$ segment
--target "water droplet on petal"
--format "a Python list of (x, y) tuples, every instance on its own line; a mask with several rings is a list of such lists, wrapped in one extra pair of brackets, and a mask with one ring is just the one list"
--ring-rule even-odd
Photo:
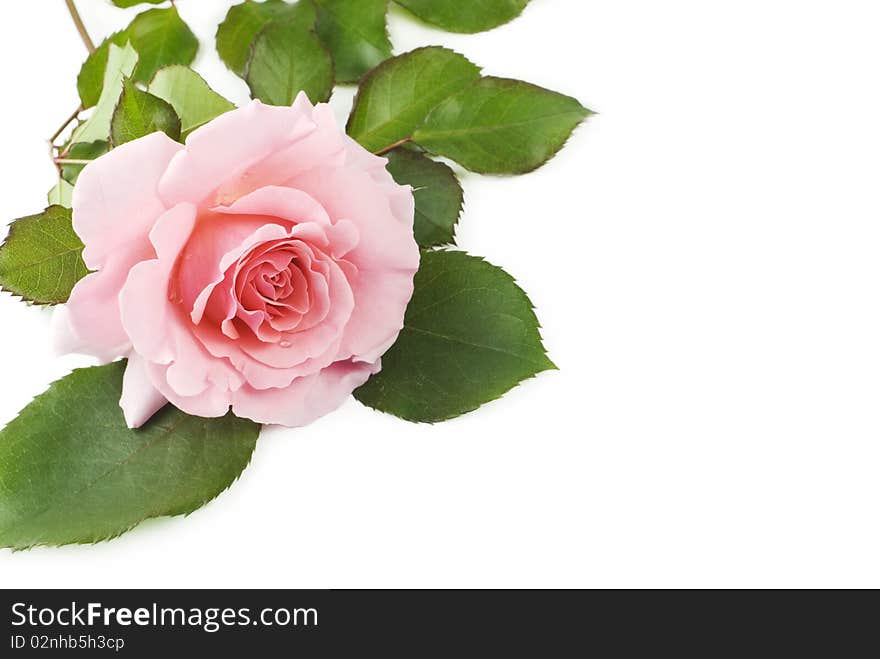
[(279, 342), (279, 346), (282, 348), (290, 348), (292, 344), (291, 345), (291, 341), (283, 340)]

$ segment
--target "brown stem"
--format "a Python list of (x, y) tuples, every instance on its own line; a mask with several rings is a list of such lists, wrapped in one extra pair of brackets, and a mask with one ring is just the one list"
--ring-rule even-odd
[(374, 152), (375, 155), (383, 155), (391, 151), (396, 148), (408, 143), (412, 141), (412, 137), (410, 136), (397, 141), (385, 147)]
[(50, 145), (53, 145), (56, 140), (60, 135), (69, 125), (73, 121), (78, 117), (79, 113), (84, 110), (81, 104), (64, 122), (54, 133), (49, 139)]
[(95, 51), (95, 47), (87, 31), (73, 0), (65, 0), (66, 5), (73, 21), (89, 53), (93, 53)]

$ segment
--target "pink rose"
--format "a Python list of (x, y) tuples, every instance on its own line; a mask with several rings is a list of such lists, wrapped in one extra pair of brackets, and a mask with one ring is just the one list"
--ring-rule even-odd
[(302, 93), (291, 107), (270, 107), (257, 102), (223, 115), (191, 134), (183, 147), (159, 132), (116, 148), (83, 169), (73, 193), (73, 224), (85, 247), (82, 258), (93, 272), (76, 285), (66, 306), (56, 316), (56, 340), (63, 351), (85, 352), (107, 360), (120, 356), (128, 357), (120, 404), (129, 427), (139, 427), (168, 401), (189, 414), (216, 418), (230, 411), (258, 422), (301, 426), (338, 407), (350, 393), (380, 369), (380, 358), (399, 335), (420, 257), (413, 233), (414, 205), (411, 188), (397, 185), (385, 168), (386, 160), (370, 154), (339, 130), (328, 105), (313, 106)]

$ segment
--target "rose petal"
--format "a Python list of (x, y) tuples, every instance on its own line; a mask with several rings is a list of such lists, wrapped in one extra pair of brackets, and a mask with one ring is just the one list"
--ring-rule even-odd
[[(131, 268), (126, 281), (119, 294), (120, 315), (122, 324), (136, 351), (151, 361), (167, 364), (174, 358), (174, 347), (170, 339), (169, 325), (179, 321), (173, 307), (178, 301), (176, 292), (169, 290), (169, 281), (177, 256), (191, 233), (196, 221), (196, 208), (190, 204), (180, 204), (160, 217), (150, 234), (158, 258), (141, 262)], [(169, 296), (176, 298), (169, 301)]]
[(147, 370), (147, 362), (136, 353), (132, 353), (128, 359), (124, 375), (120, 403), (126, 423), (129, 428), (139, 428), (159, 410), (169, 402), (152, 383)]
[[(372, 362), (393, 343), (402, 327), (404, 311), (413, 291), (412, 279), (419, 265), (419, 252), (412, 233), (413, 204), (412, 195), (392, 182), (379, 185), (369, 173), (349, 168), (313, 170), (291, 180), (290, 184), (305, 191), (319, 201), (335, 222), (344, 219), (358, 226), (359, 242), (345, 257), (357, 270), (357, 276), (352, 278), (351, 287), (355, 297), (355, 305), (347, 326), (338, 358), (353, 357)], [(407, 203), (399, 203), (396, 209), (389, 201), (389, 192), (401, 192), (409, 198)]]
[(326, 211), (316, 200), (304, 192), (292, 188), (273, 186), (264, 186), (236, 200), (232, 204), (225, 206), (217, 206), (213, 210), (220, 213), (239, 215), (256, 215), (287, 219), (292, 222), (298, 223), (313, 222), (329, 226), (330, 221)]
[(373, 374), (380, 370), (380, 362), (372, 364), (350, 362), (337, 362), (315, 374), (295, 379), (287, 388), (257, 390), (246, 385), (233, 394), (233, 411), (236, 415), (245, 417), (264, 424), (276, 424), (292, 427), (303, 426), (336, 409), (345, 401), (354, 389), (362, 385)]
[(188, 414), (209, 418), (215, 418), (224, 416), (228, 413), (230, 405), (230, 391), (221, 386), (213, 384), (197, 396), (184, 396), (175, 391), (168, 383), (166, 375), (169, 366), (151, 363), (147, 363), (147, 370), (152, 383), (175, 407)]
[[(256, 179), (250, 169), (285, 147), (301, 140), (316, 130), (309, 107), (295, 106), (291, 108), (268, 106), (254, 99), (250, 104), (224, 114), (193, 132), (186, 140), (186, 147), (172, 159), (159, 183), (159, 196), (169, 206), (183, 202), (188, 202), (207, 207), (232, 201), (252, 190)], [(264, 181), (255, 187), (263, 187)]]
[(148, 242), (140, 251), (122, 251), (106, 260), (102, 269), (87, 275), (75, 285), (62, 313), (56, 315), (53, 327), (55, 345), (60, 349), (94, 355), (103, 361), (109, 361), (127, 352), (130, 346), (130, 340), (121, 323), (118, 297), (132, 266), (144, 258), (151, 258), (154, 254)]
[(83, 259), (88, 267), (93, 270), (101, 268), (111, 256), (119, 257), (121, 252), (126, 251), (131, 247), (140, 250), (157, 217), (167, 209), (159, 198), (157, 188), (159, 180), (172, 158), (184, 148), (159, 131), (122, 145), (86, 166), (80, 174), (73, 192), (73, 227), (84, 243)]

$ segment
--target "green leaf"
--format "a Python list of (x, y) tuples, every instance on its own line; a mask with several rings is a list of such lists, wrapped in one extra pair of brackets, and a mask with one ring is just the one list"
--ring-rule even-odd
[(159, 69), (174, 64), (189, 65), (195, 58), (199, 44), (198, 39), (180, 17), (176, 7), (161, 9), (152, 9), (137, 15), (129, 26), (124, 32), (140, 56), (133, 77), (136, 82), (147, 83)]
[(284, 106), (290, 106), (299, 92), (304, 91), (313, 103), (328, 101), (334, 82), (333, 61), (313, 30), (298, 22), (279, 21), (269, 23), (257, 37), (254, 42), (246, 76), (246, 81), (253, 96), (268, 104)]
[(333, 55), (337, 81), (341, 83), (355, 83), (368, 71), (392, 55), (392, 46), (388, 36), (386, 22), (387, 0), (313, 0), (317, 8), (317, 33)]
[(138, 54), (128, 42), (124, 47), (119, 47), (114, 44), (109, 44), (108, 57), (99, 99), (91, 117), (76, 128), (73, 132), (71, 142), (93, 142), (109, 139), (111, 119), (122, 91), (123, 85), (123, 78), (131, 76), (138, 61)]
[(190, 513), (217, 496), (237, 479), (250, 460), (261, 426), (229, 415), (215, 420), (189, 416), (168, 405), (139, 430), (127, 429), (118, 403), (125, 362), (115, 362), (108, 365), (77, 370), (60, 380), (31, 402), (0, 434), (0, 546), (21, 549), (35, 546), (98, 542), (119, 536), (145, 519)]
[(135, 6), (139, 4), (145, 3), (152, 4), (162, 4), (166, 0), (112, 0), (113, 4), (118, 7), (123, 8), (127, 8)]
[(105, 40), (90, 54), (81, 67), (77, 79), (77, 87), (83, 108), (87, 109), (96, 105), (101, 95), (108, 61), (109, 47), (117, 35), (115, 34)]
[(460, 215), (463, 203), (463, 191), (452, 169), (443, 163), (437, 162), (421, 154), (405, 149), (395, 149), (387, 155), (389, 162), (387, 168), (397, 183), (412, 186), (415, 202), (415, 213), (414, 232), (418, 244), (423, 247), (430, 247), (454, 242), (454, 229)]
[[(71, 159), (94, 160), (107, 152), (109, 148), (108, 142), (102, 140), (93, 142), (80, 142), (72, 144), (65, 155), (65, 159)], [(61, 167), (61, 177), (72, 185), (74, 184), (85, 165), (81, 164), (63, 164)]]
[(125, 73), (138, 82), (147, 83), (159, 69), (174, 64), (188, 65), (193, 61), (198, 50), (198, 40), (186, 24), (182, 21), (176, 8), (152, 9), (138, 14), (127, 28), (108, 37), (87, 59), (81, 68), (77, 81), (78, 90), (84, 109), (97, 103), (105, 81), (104, 75), (107, 65), (109, 45), (113, 44), (121, 47), (130, 42), (138, 55), (137, 68), (132, 72)]
[(47, 196), (48, 202), (51, 205), (59, 205), (67, 208), (71, 208), (72, 202), (73, 185), (72, 185), (63, 179), (59, 179), (58, 183), (50, 190)]
[(357, 94), (347, 127), (348, 134), (367, 149), (375, 152), (410, 136), (424, 121), (429, 112), (446, 98), (464, 88), (479, 78), (480, 70), (463, 56), (445, 48), (433, 46), (415, 50), (385, 61), (364, 77)]
[(471, 171), (490, 174), (515, 174), (529, 172), (541, 166), (561, 149), (573, 130), (591, 113), (575, 99), (520, 81), (490, 77), (486, 77), (449, 98), (430, 113), (423, 126), (414, 133), (413, 140), (432, 153), (453, 159)]
[(181, 132), (181, 122), (171, 105), (158, 97), (138, 89), (130, 79), (126, 79), (122, 95), (112, 118), (111, 131), (111, 141), (114, 147), (161, 130), (172, 139), (179, 140)]
[(291, 21), (310, 28), (314, 26), (316, 18), (314, 6), (310, 2), (304, 1), (291, 4), (278, 0), (269, 0), (261, 3), (248, 0), (230, 8), (224, 20), (218, 27), (216, 35), (216, 47), (221, 58), (228, 67), (239, 76), (244, 77), (247, 71), (247, 64), (254, 40), (267, 24), (272, 21)]
[(399, 4), (421, 19), (447, 31), (461, 33), (474, 33), (488, 30), (508, 22), (520, 15), (530, 0), (486, 0), (463, 2), (459, 0), (395, 0)]
[(41, 214), (20, 218), (12, 223), (6, 240), (0, 249), (0, 285), (3, 289), (21, 297), (25, 300), (41, 304), (56, 304), (66, 302), (74, 285), (89, 272), (81, 257), (83, 244), (72, 228), (72, 210), (58, 205), (52, 205)]
[(191, 69), (177, 64), (159, 70), (148, 87), (148, 92), (170, 104), (181, 120), (181, 137), (185, 139), (192, 131), (222, 114), (236, 108), (232, 103), (211, 89), (205, 81)]
[(538, 321), (527, 296), (504, 271), (478, 258), (456, 251), (431, 251), (423, 253), (420, 268), (415, 278), (415, 290), (406, 312), (403, 328), (395, 344), (382, 358), (382, 370), (354, 393), (355, 397), (366, 405), (415, 422), (437, 422), (463, 414), (499, 397), (524, 379), (555, 367), (547, 357), (540, 338)]

